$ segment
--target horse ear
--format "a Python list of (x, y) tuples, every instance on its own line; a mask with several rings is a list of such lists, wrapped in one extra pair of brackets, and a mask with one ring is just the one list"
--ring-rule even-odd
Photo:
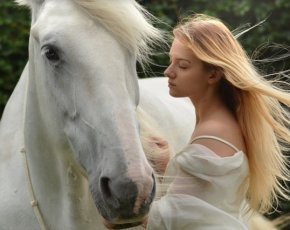
[(16, 3), (20, 5), (29, 6), (30, 6), (29, 1), (27, 0), (15, 0)]
[(32, 7), (34, 4), (40, 6), (38, 5), (42, 5), (45, 1), (46, 0), (14, 0), (17, 4), (22, 6), (26, 6), (30, 8), (34, 8)]

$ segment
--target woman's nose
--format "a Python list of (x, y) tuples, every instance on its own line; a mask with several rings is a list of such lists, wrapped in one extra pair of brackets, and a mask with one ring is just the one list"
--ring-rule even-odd
[(164, 75), (169, 78), (173, 78), (175, 76), (171, 67), (172, 66), (168, 66), (164, 72)]

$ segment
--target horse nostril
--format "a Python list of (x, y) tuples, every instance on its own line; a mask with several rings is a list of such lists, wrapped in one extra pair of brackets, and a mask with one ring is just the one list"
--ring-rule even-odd
[(153, 184), (152, 191), (151, 194), (153, 200), (156, 194), (156, 179), (154, 173), (152, 174)]
[(108, 198), (111, 198), (112, 197), (112, 193), (110, 187), (110, 179), (106, 177), (102, 177), (100, 180), (100, 185), (102, 193), (103, 194)]

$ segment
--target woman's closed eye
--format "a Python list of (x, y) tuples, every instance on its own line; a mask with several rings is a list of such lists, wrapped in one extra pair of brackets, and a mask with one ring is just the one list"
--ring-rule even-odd
[(188, 67), (188, 65), (179, 65), (179, 68), (182, 69), (187, 69)]
[(187, 61), (182, 60), (183, 61), (181, 61), (178, 63), (178, 67), (181, 69), (185, 69), (189, 68), (190, 63)]

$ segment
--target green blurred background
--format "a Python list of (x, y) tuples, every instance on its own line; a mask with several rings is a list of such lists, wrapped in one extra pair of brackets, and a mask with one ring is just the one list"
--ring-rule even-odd
[[(230, 0), (139, 0), (140, 3), (163, 22), (156, 25), (167, 31), (171, 31), (171, 27), (175, 25), (179, 18), (195, 13), (203, 13), (221, 18), (229, 27), (232, 30), (247, 24), (254, 25), (267, 18), (266, 22), (242, 36), (240, 40), (250, 56), (255, 55), (255, 58), (259, 58), (273, 55), (284, 51), (271, 48), (265, 49), (257, 56), (256, 49), (267, 43), (275, 43), (285, 45), (290, 45), (290, 0), (238, 0), (236, 1)], [(17, 6), (12, 0), (1, 0), (0, 3), (0, 118), (2, 113), (4, 106), (12, 91), (23, 69), (28, 57), (28, 40), (30, 24), (30, 15), (29, 10), (24, 7)], [(162, 75), (165, 66), (168, 62), (168, 57), (164, 53), (156, 56), (150, 68), (153, 71), (146, 75), (140, 70), (140, 77), (146, 77), (154, 75)], [(290, 58), (285, 61), (271, 64), (259, 64), (259, 68), (266, 72), (270, 73), (282, 69), (290, 69)]]
[[(253, 25), (267, 18), (266, 22), (242, 36), (239, 40), (247, 51), (249, 55), (255, 59), (270, 57), (277, 55), (283, 55), (290, 50), (273, 48), (271, 44), (278, 44), (286, 46), (290, 46), (290, 0), (285, 0), (200, 0), (138, 0), (141, 4), (164, 23), (158, 23), (157, 26), (169, 32), (180, 18), (195, 13), (203, 13), (221, 18), (229, 27), (232, 30), (247, 24)], [(24, 67), (28, 57), (28, 42), (30, 23), (30, 14), (27, 8), (17, 6), (12, 0), (1, 0), (0, 5), (0, 117), (1, 117), (4, 107), (16, 84)], [(139, 68), (139, 73), (140, 77), (161, 76), (168, 61), (168, 55), (161, 53), (153, 58), (153, 63), (149, 66), (151, 70), (146, 74)], [(270, 73), (284, 69), (290, 69), (290, 58), (287, 58), (283, 61), (263, 64), (256, 62), (257, 67), (266, 73)], [(276, 211), (268, 215), (270, 219), (290, 212), (290, 207), (289, 202), (281, 201), (279, 205), (280, 212)], [(269, 48), (260, 50), (266, 43)], [(284, 229), (290, 229), (289, 226)]]

